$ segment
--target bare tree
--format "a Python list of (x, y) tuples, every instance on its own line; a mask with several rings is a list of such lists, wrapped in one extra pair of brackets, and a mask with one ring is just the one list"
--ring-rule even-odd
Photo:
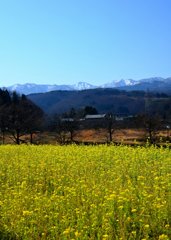
[(76, 120), (71, 118), (62, 118), (58, 117), (56, 120), (56, 129), (57, 137), (57, 141), (61, 143), (61, 144), (65, 144), (67, 142), (72, 142), (70, 143), (74, 142), (74, 139), (75, 133), (77, 129), (78, 125)]
[(113, 134), (116, 129), (116, 121), (115, 117), (112, 113), (108, 113), (110, 114), (107, 114), (105, 121), (105, 127), (107, 131), (108, 137), (108, 142), (112, 142), (113, 140)]
[(159, 116), (145, 115), (144, 118), (144, 124), (146, 131), (147, 135), (147, 139), (148, 139), (150, 144), (155, 144), (157, 139), (157, 134), (159, 129), (161, 125), (161, 121)]
[(153, 109), (156, 104), (154, 106), (154, 104), (150, 96), (150, 94), (148, 90), (147, 90), (145, 98), (145, 112), (143, 116), (142, 114), (142, 122), (144, 126), (146, 133), (146, 137), (148, 140), (150, 144), (155, 144), (157, 139), (156, 140), (157, 133), (159, 129), (161, 126), (161, 118), (158, 113), (158, 112)]

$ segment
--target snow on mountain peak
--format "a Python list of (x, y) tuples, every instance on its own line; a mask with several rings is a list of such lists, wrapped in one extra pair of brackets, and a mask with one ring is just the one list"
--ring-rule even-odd
[(127, 80), (122, 79), (120, 80), (113, 80), (112, 82), (102, 85), (102, 87), (107, 88), (112, 88), (121, 87), (133, 85), (139, 83), (136, 81), (131, 79), (127, 79)]
[(73, 85), (73, 87), (75, 90), (79, 90), (90, 89), (97, 88), (97, 86), (94, 86), (86, 82), (78, 82), (77, 84)]
[(100, 88), (119, 88), (133, 86), (141, 83), (151, 83), (171, 81), (171, 78), (167, 78), (167, 79), (157, 77), (155, 78), (144, 79), (138, 80), (129, 79), (113, 80), (113, 81), (99, 86), (95, 86), (86, 82), (81, 82), (81, 81), (76, 84), (72, 85), (68, 85), (62, 84), (64, 85), (60, 85), (52, 84), (54, 85), (46, 84), (38, 84), (32, 83), (20, 84), (16, 84), (6, 88), (11, 91), (16, 91), (19, 93), (26, 94), (26, 95), (34, 93), (43, 93), (51, 91), (61, 90), (66, 91), (77, 90), (79, 91), (80, 90)]

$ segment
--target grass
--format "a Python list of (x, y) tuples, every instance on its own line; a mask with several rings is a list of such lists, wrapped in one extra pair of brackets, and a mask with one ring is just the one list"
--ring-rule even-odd
[(74, 145), (64, 146), (52, 146), (48, 145), (40, 146), (0, 146), (0, 239), (23, 239), (47, 239), (51, 240), (60, 239), (102, 239), (131, 240), (160, 239), (171, 240), (171, 153), (168, 148), (142, 147), (133, 148), (125, 146), (109, 146), (105, 145), (93, 146), (78, 146)]

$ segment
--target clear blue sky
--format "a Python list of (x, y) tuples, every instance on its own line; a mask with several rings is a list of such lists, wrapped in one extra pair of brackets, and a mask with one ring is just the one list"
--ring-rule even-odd
[(17, 83), (25, 83), (27, 82), (57, 84), (72, 84), (81, 81), (85, 81), (97, 85), (115, 80), (132, 78), (133, 79), (138, 79), (157, 76), (166, 77), (171, 77), (171, 0), (0, 0), (0, 86), (8, 86)]

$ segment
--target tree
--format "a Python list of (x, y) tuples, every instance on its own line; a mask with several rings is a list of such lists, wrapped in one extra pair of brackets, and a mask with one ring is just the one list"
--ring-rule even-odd
[[(23, 111), (24, 109), (23, 113), (25, 121), (24, 125), (25, 131), (26, 133), (30, 134), (30, 143), (33, 143), (33, 134), (41, 130), (43, 125), (44, 119), (44, 114), (42, 110), (39, 107), (29, 100), (23, 95), (22, 94), (22, 99)], [(24, 110), (27, 109), (27, 111)]]
[(0, 131), (2, 135), (2, 142), (4, 145), (5, 139), (5, 132), (7, 132), (9, 124), (9, 107), (11, 103), (11, 98), (9, 92), (6, 90), (1, 90), (0, 88)]
[(74, 141), (75, 131), (77, 130), (78, 126), (78, 124), (76, 120), (71, 118), (63, 118), (60, 117), (56, 118), (56, 127), (55, 127), (57, 135), (57, 141), (61, 144), (65, 144), (67, 142), (72, 142)]
[[(158, 110), (159, 104), (160, 103), (153, 102), (151, 98), (150, 94), (147, 90), (145, 98), (145, 111), (143, 115), (141, 115), (141, 120), (146, 132), (146, 136), (150, 144), (152, 144), (156, 143), (156, 135), (158, 131), (161, 126), (161, 118), (159, 114), (159, 108)], [(156, 111), (155, 109), (156, 107)]]
[(43, 111), (37, 106), (32, 102), (25, 97), (27, 96), (22, 95), (21, 97), (16, 95), (17, 94), (13, 94), (11, 109), (10, 130), (11, 134), (12, 132), (13, 140), (18, 144), (20, 144), (21, 139), (21, 135), (22, 136), (26, 134), (30, 134), (30, 142), (33, 143), (33, 133), (40, 129), (43, 119)]
[(77, 121), (74, 119), (73, 120), (69, 120), (63, 121), (63, 127), (69, 134), (69, 141), (72, 142), (74, 141), (74, 137), (76, 129), (77, 129), (78, 125)]
[(108, 113), (110, 114), (107, 114), (105, 121), (105, 127), (107, 131), (108, 135), (108, 141), (111, 142), (113, 141), (113, 134), (116, 129), (116, 122), (115, 117), (112, 113)]
[(8, 128), (8, 119), (9, 113), (8, 115), (8, 110), (7, 106), (0, 106), (0, 129), (2, 140), (2, 144), (6, 143), (5, 142), (5, 133), (7, 132)]
[(146, 138), (150, 144), (155, 144), (157, 139), (157, 133), (161, 126), (161, 120), (160, 116), (155, 114), (156, 115), (148, 114), (141, 114), (143, 115), (138, 115), (136, 118), (136, 122), (138, 127), (142, 127), (145, 131)]
[(33, 140), (32, 137), (33, 132), (39, 129), (43, 118), (43, 111), (33, 103), (29, 100), (27, 99), (25, 95), (20, 96), (16, 92), (12, 92), (11, 94), (6, 90), (0, 90), (0, 118), (1, 132), (7, 130), (11, 134), (11, 138), (16, 144), (20, 144), (21, 141), (24, 141), (20, 138), (24, 135), (29, 133), (31, 137), (30, 136), (30, 141), (32, 144)]
[(91, 106), (86, 106), (84, 109), (84, 116), (87, 115), (91, 115), (98, 114), (98, 113), (97, 109)]

